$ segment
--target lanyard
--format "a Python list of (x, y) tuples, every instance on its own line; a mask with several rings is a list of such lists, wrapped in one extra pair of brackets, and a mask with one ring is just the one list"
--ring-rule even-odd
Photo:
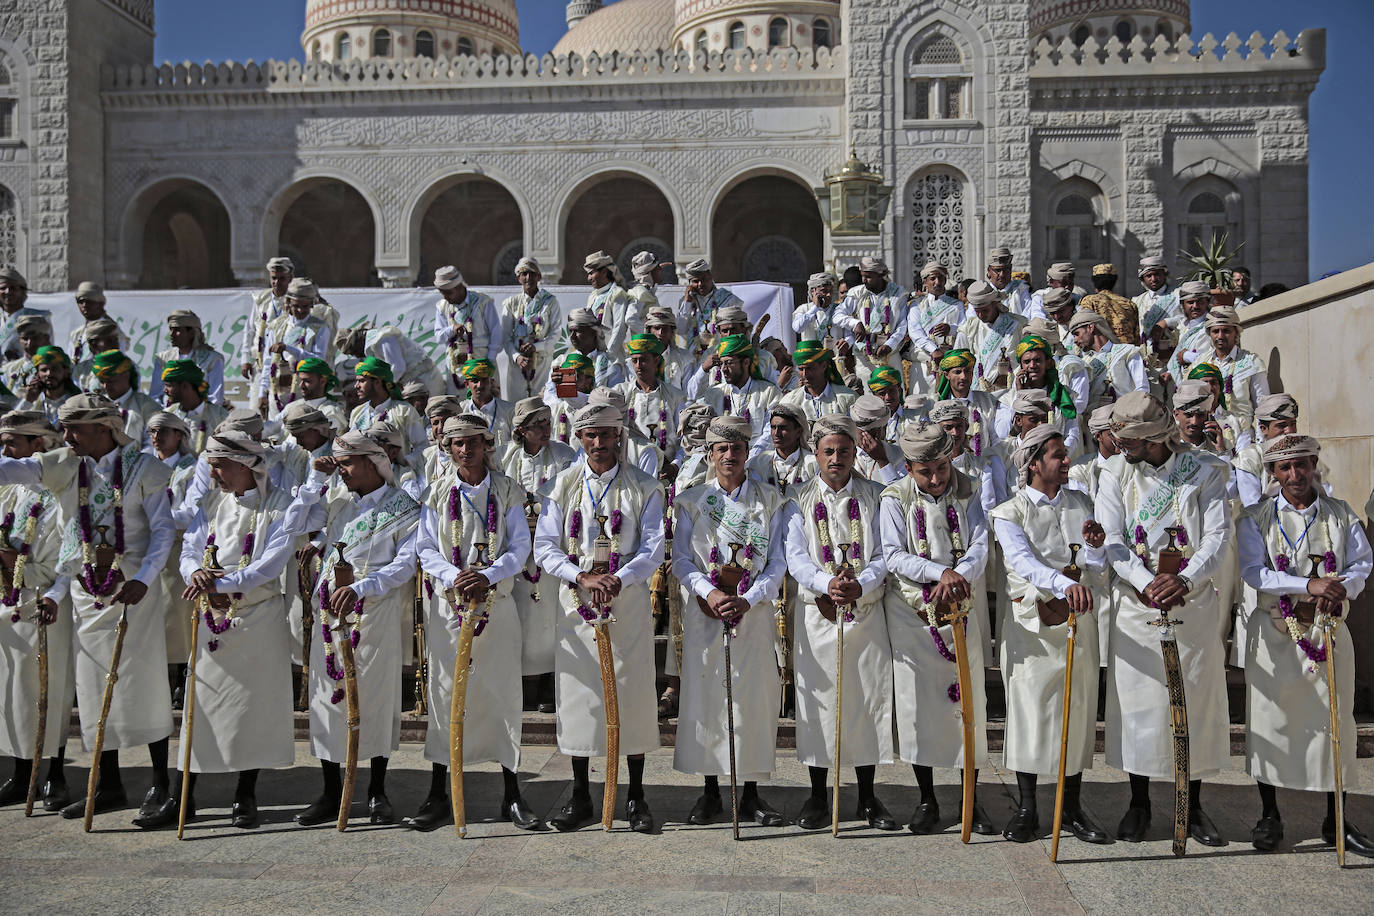
[(1283, 525), (1277, 499), (1274, 504), (1275, 520), (1284, 539), (1292, 550), (1295, 561), (1298, 557), (1300, 545), (1304, 542), (1312, 526), (1315, 522), (1320, 512), (1320, 506), (1314, 502), (1314, 511), (1311, 519), (1307, 521), (1305, 526), (1295, 542), (1289, 537)]
[(614, 485), (617, 478), (619, 465), (615, 474), (602, 490), (600, 497), (594, 496), (591, 485), (591, 478), (584, 479), (588, 498), (591, 504), (592, 514), (595, 517), (597, 511), (605, 499), (610, 490)]

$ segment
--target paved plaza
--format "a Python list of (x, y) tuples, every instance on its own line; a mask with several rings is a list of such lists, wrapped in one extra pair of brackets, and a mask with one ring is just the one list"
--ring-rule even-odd
[[(1058, 865), (1049, 862), (1049, 839), (1022, 846), (984, 836), (963, 847), (955, 823), (934, 838), (873, 831), (851, 819), (839, 833), (744, 827), (741, 842), (732, 842), (728, 823), (692, 828), (681, 823), (698, 792), (695, 782), (671, 770), (671, 748), (649, 756), (645, 774), (649, 802), (661, 826), (656, 836), (636, 836), (620, 821), (609, 835), (594, 826), (575, 834), (524, 833), (493, 819), (501, 788), (498, 768), (484, 765), (467, 776), (471, 839), (459, 840), (451, 827), (425, 835), (403, 826), (301, 829), (290, 818), (319, 792), (319, 776), (305, 742), (298, 742), (295, 769), (264, 772), (258, 786), (264, 824), (252, 832), (231, 829), (226, 821), (234, 777), (204, 777), (198, 787), (199, 816), (179, 843), (173, 831), (147, 833), (131, 826), (132, 810), (100, 816), (93, 835), (53, 814), (24, 819), (21, 807), (0, 810), (4, 912), (195, 913), (642, 913), (992, 912), (997, 913), (1369, 913), (1374, 901), (1374, 862), (1352, 856), (1343, 872), (1319, 837), (1322, 797), (1280, 791), (1287, 837), (1279, 853), (1262, 856), (1247, 842), (1259, 800), (1240, 758), (1203, 792), (1207, 809), (1232, 844), (1209, 850), (1192, 843), (1182, 861), (1170, 855), (1170, 787), (1156, 783), (1150, 842), (1091, 847), (1065, 835)], [(570, 761), (548, 746), (525, 746), (521, 769), (526, 798), (544, 816), (554, 813), (570, 793)], [(416, 744), (408, 743), (392, 758), (387, 791), (399, 814), (412, 814), (429, 786), (429, 768)], [(1085, 776), (1084, 802), (1099, 821), (1113, 830), (1129, 796), (1124, 774), (1101, 765)], [(762, 794), (793, 817), (805, 798), (806, 772), (790, 751), (779, 750), (776, 785)], [(880, 767), (879, 795), (900, 820), (908, 820), (917, 796), (909, 766)], [(1002, 823), (1014, 806), (1015, 776), (998, 766), (980, 774), (980, 796), (993, 820)], [(944, 821), (957, 820), (959, 794), (954, 770), (935, 771)], [(131, 797), (141, 796), (150, 771), (141, 748), (127, 755), (126, 784)], [(1352, 794), (1348, 815), (1367, 830), (1374, 829), (1374, 797)], [(1053, 805), (1053, 784), (1041, 788), (1039, 804), (1046, 834)], [(68, 769), (74, 788), (85, 776), (89, 755), (77, 754)], [(355, 814), (365, 817), (366, 764), (360, 770)], [(1374, 784), (1374, 758), (1358, 762), (1362, 786)], [(853, 816), (853, 788), (842, 794), (844, 816)]]

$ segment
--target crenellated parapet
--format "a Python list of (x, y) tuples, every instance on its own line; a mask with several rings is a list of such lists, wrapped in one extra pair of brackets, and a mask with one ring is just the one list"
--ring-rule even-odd
[(1172, 42), (1162, 35), (1147, 43), (1138, 35), (1125, 45), (1114, 36), (1102, 43), (1092, 39), (1080, 46), (1067, 37), (1056, 44), (1044, 38), (1032, 48), (1030, 76), (1034, 78), (1168, 77), (1294, 71), (1321, 71), (1325, 65), (1326, 38), (1324, 29), (1302, 30), (1295, 42), (1281, 30), (1268, 40), (1257, 31), (1244, 41), (1234, 31), (1219, 42), (1210, 32), (1195, 43), (1188, 34)]

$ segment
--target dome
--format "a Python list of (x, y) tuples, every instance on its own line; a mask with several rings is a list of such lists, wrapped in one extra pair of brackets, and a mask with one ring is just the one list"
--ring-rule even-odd
[(833, 47), (840, 42), (841, 8), (840, 0), (675, 0), (675, 25), (672, 39), (674, 47), (692, 50), (723, 51), (730, 48), (753, 50), (756, 54), (778, 48)]
[(651, 51), (670, 48), (674, 22), (674, 0), (618, 0), (592, 13), (580, 21), (562, 37), (552, 51), (555, 56), (574, 53), (585, 57), (594, 51), (602, 55), (615, 51)]
[(329, 61), (373, 58), (452, 57), (462, 54), (520, 54), (519, 27), (515, 0), (308, 0), (302, 45), (308, 59)]
[[(1028, 0), (1030, 32), (1033, 39), (1045, 34), (1057, 41), (1071, 30), (1076, 32), (1085, 26), (1103, 41), (1112, 34), (1133, 37), (1137, 32), (1148, 41), (1153, 39), (1159, 24), (1166, 23), (1171, 37), (1187, 30), (1190, 24), (1190, 0)], [(1122, 23), (1130, 23), (1129, 29), (1122, 28)]]

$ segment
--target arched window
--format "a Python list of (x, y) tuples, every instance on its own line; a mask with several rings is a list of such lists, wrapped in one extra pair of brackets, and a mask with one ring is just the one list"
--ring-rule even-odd
[(1051, 198), (1052, 206), (1047, 223), (1047, 250), (1050, 261), (1066, 261), (1092, 264), (1106, 259), (1106, 236), (1099, 190), (1087, 181), (1071, 181), (1064, 184)]
[(1208, 176), (1201, 179), (1182, 196), (1186, 203), (1179, 227), (1180, 246), (1189, 253), (1195, 253), (1200, 245), (1209, 246), (1214, 236), (1228, 235), (1227, 250), (1234, 250), (1240, 243), (1240, 195), (1224, 180)]
[(379, 28), (374, 32), (372, 40), (372, 56), (377, 57), (390, 57), (392, 43), (391, 34), (386, 28)]
[(695, 40), (695, 51), (700, 52), (709, 52), (709, 40), (707, 30), (701, 29), (696, 33)]
[(1135, 32), (1133, 23), (1130, 20), (1124, 19), (1117, 22), (1114, 28), (1114, 33), (1117, 38), (1123, 45), (1129, 43), (1134, 36)]
[(813, 22), (812, 29), (812, 39), (813, 47), (824, 47), (828, 48), (832, 47), (831, 23), (826, 19), (822, 18), (818, 18)]
[(1092, 30), (1088, 25), (1084, 24), (1074, 29), (1072, 33), (1072, 40), (1075, 45), (1081, 47), (1092, 37)]
[[(18, 140), (18, 122), (19, 88), (11, 73), (9, 62), (0, 55), (0, 141)], [(0, 261), (0, 263), (13, 263), (13, 261)]]
[(311, 59), (317, 62), (321, 60), (322, 54), (321, 42), (317, 40), (313, 44), (311, 50)]
[(746, 46), (746, 30), (744, 24), (739, 21), (730, 24), (728, 33), (729, 37), (728, 44), (728, 48), (736, 50), (743, 50)]
[(789, 29), (787, 20), (781, 17), (776, 17), (769, 21), (768, 30), (768, 48), (772, 48), (786, 46), (788, 43)]
[(474, 56), (474, 45), (472, 39), (466, 36), (462, 36), (457, 39), (456, 48), (456, 52), (458, 56)]
[(1156, 27), (1156, 33), (1165, 37), (1166, 40), (1172, 43), (1174, 38), (1172, 25), (1166, 20), (1160, 20)]
[(910, 120), (968, 119), (973, 117), (971, 88), (972, 78), (972, 65), (956, 41), (941, 32), (916, 40), (909, 57), (905, 103), (905, 117)]
[(351, 39), (348, 33), (341, 33), (338, 37), (336, 43), (336, 60), (343, 61), (350, 59), (351, 55)]
[(415, 40), (415, 53), (417, 57), (428, 58), (434, 58), (435, 54), (435, 39), (433, 33), (427, 30), (421, 30), (416, 33)]
[(946, 266), (952, 278), (965, 276), (965, 242), (966, 224), (964, 183), (960, 176), (947, 172), (935, 172), (926, 175), (914, 182), (910, 196), (912, 260), (914, 273), (918, 274), (926, 261), (935, 260)]

